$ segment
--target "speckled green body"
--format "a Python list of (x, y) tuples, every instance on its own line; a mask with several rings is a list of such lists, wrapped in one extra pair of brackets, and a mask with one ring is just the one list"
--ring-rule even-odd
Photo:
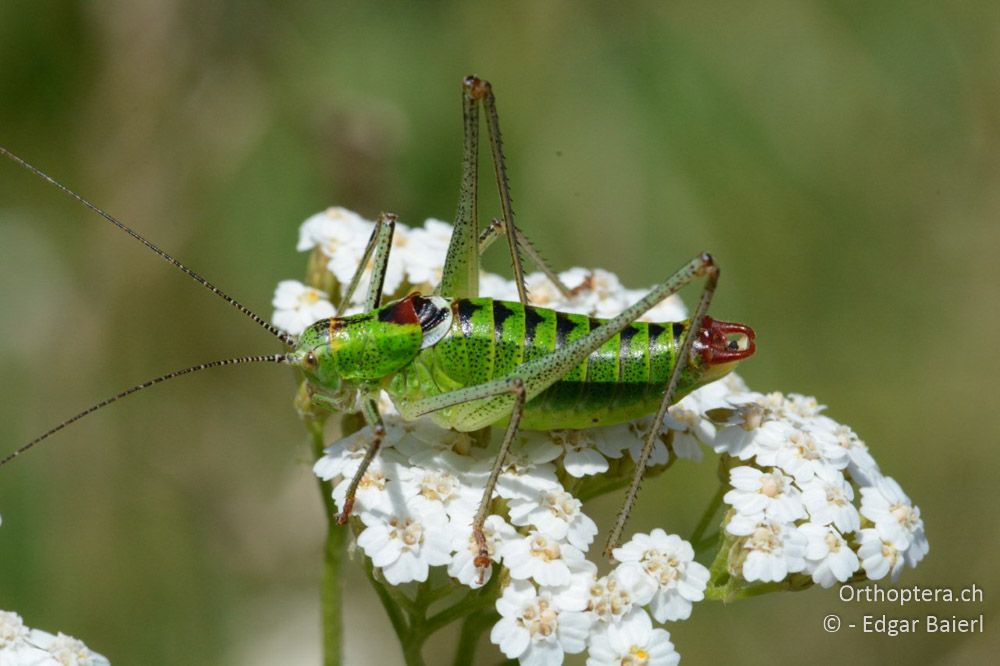
[[(505, 376), (521, 364), (550, 353), (583, 336), (606, 320), (486, 298), (451, 300), (452, 316), (450, 328), (440, 340), (424, 349), (382, 384), (396, 403), (419, 400)], [(624, 422), (655, 412), (662, 397), (688, 322), (660, 323), (634, 322), (591, 354), (583, 362), (527, 402), (521, 428), (541, 430), (590, 427)], [(678, 382), (678, 398), (704, 382), (703, 372), (690, 362)], [(432, 415), (439, 424), (461, 430), (468, 429), (461, 419), (462, 410), (442, 410)]]
[(410, 316), (394, 302), (373, 312), (322, 320), (309, 327), (299, 338), (298, 348), (314, 351), (314, 367), (304, 367), (313, 386), (322, 392), (337, 392), (345, 382), (348, 386), (378, 383), (413, 361), (419, 352), (423, 338), (421, 326), (410, 307)]

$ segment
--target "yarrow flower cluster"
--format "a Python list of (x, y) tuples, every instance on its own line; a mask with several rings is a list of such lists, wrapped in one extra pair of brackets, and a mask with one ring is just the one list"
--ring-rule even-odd
[[(694, 544), (660, 529), (636, 535), (613, 551), (616, 566), (600, 576), (594, 544), (598, 529), (579, 498), (608, 478), (629, 478), (653, 418), (603, 428), (520, 433), (502, 469), (485, 527), (486, 547), (495, 566), (483, 571), (474, 566), (480, 548), (472, 539), (471, 524), (499, 446), (499, 427), (488, 441), (442, 429), (427, 420), (404, 421), (385, 398), (380, 404), (387, 430), (379, 453), (360, 482), (353, 511), (357, 544), (384, 581), (393, 586), (429, 581), (436, 566), (471, 591), (499, 578), (491, 640), (504, 655), (523, 664), (560, 665), (566, 654), (588, 652), (587, 666), (618, 664), (675, 665), (680, 658), (662, 624), (690, 618), (693, 604), (706, 598), (732, 599), (756, 585), (783, 581), (828, 586), (840, 582), (898, 576), (903, 565), (915, 566), (929, 549), (919, 512), (896, 482), (882, 474), (865, 445), (851, 429), (828, 418), (813, 397), (751, 392), (739, 377), (732, 375), (689, 394), (670, 409), (647, 465), (659, 469), (678, 458), (701, 461), (707, 448), (719, 454), (729, 475), (721, 498), (729, 508), (714, 539), (695, 534)], [(282, 281), (275, 296), (275, 324), (294, 334), (331, 311), (359, 263), (373, 226), (353, 212), (335, 208), (308, 219), (301, 229), (299, 249), (310, 251), (327, 272), (305, 284)], [(450, 225), (429, 219), (421, 229), (397, 224), (384, 287), (386, 295), (413, 290), (428, 292), (439, 281), (450, 236)], [(574, 268), (558, 276), (572, 291), (567, 299), (540, 272), (526, 277), (533, 304), (596, 317), (612, 317), (646, 292), (625, 289), (611, 272)], [(335, 503), (343, 511), (347, 488), (374, 434), (367, 426), (330, 445), (314, 467), (316, 475), (332, 484)], [(518, 300), (514, 283), (483, 272), (479, 292), (497, 299)], [(647, 321), (678, 321), (687, 316), (682, 302), (673, 296), (642, 316)], [(364, 299), (363, 287), (353, 295), (354, 312)]]
[(19, 614), (9, 611), (0, 611), (0, 664), (7, 666), (106, 666), (110, 663), (105, 657), (92, 651), (80, 641), (70, 636), (60, 633), (54, 635), (41, 630), (28, 628)]
[[(919, 510), (891, 477), (885, 477), (859, 437), (849, 428), (821, 414), (824, 408), (813, 399), (800, 395), (745, 393), (730, 397), (729, 415), (716, 433), (714, 449), (743, 463), (729, 469), (731, 489), (723, 498), (732, 508), (725, 530), (737, 540), (739, 554), (730, 561), (730, 572), (738, 574), (747, 582), (777, 582), (794, 573), (802, 573), (824, 588), (850, 580), (860, 568), (868, 579), (897, 578), (904, 564), (915, 566), (927, 553), (929, 548)], [(854, 504), (858, 490), (861, 497), (860, 509)]]

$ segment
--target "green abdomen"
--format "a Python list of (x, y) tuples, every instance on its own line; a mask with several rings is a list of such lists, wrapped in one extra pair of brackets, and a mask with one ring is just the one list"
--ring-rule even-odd
[[(438, 394), (505, 376), (520, 364), (542, 356), (584, 336), (606, 320), (486, 298), (453, 301), (451, 329), (439, 342), (423, 350), (414, 362), (393, 381), (394, 386), (406, 393)], [(687, 323), (657, 323), (635, 322), (613, 337), (578, 366), (527, 402), (522, 428), (540, 430), (590, 427), (624, 422), (655, 412), (664, 391)], [(446, 423), (460, 429), (462, 424)]]

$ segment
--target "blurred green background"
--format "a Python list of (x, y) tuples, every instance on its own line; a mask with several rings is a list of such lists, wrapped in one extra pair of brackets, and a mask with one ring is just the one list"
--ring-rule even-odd
[[(983, 587), (984, 605), (905, 607), (845, 604), (832, 589), (697, 607), (692, 620), (669, 627), (685, 663), (986, 663), (996, 652), (998, 427), (996, 392), (1000, 227), (1000, 5), (980, 2), (551, 3), (73, 2), (7, 0), (0, 4), (0, 141), (129, 223), (267, 316), (275, 282), (302, 274), (305, 257), (294, 252), (298, 225), (307, 215), (337, 203), (371, 216), (386, 208), (410, 223), (455, 214), (461, 145), (460, 80), (468, 72), (490, 78), (497, 93), (519, 221), (555, 265), (606, 266), (633, 286), (649, 286), (701, 249), (711, 249), (724, 269), (714, 313), (755, 326), (761, 351), (742, 371), (753, 388), (814, 394), (867, 441), (879, 461), (921, 507), (931, 545), (930, 556), (901, 585)], [(29, 625), (75, 634), (119, 664), (304, 664), (318, 661), (318, 586), (324, 525), (302, 429), (291, 408), (293, 377), (270, 366), (208, 372), (154, 389), (85, 420), (0, 473), (0, 607), (20, 611)], [(272, 339), (119, 232), (12, 164), (0, 166), (0, 441), (8, 451), (92, 402), (148, 377), (204, 360), (277, 349)], [(712, 487), (714, 467), (689, 465), (646, 485), (630, 529), (689, 532)], [(896, 639), (820, 629), (823, 615), (840, 612), (847, 622), (881, 611), (897, 616), (985, 614), (988, 633), (965, 637), (920, 634)], [(393, 663), (400, 658), (384, 617), (355, 566), (348, 573), (352, 663)], [(599, 504), (605, 527), (618, 497)], [(502, 251), (493, 251), (491, 267), (503, 269)]]

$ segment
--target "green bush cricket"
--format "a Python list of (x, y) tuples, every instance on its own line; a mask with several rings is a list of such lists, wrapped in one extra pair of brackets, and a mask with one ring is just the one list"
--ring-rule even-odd
[[(216, 366), (266, 362), (295, 366), (304, 376), (305, 409), (360, 412), (373, 432), (364, 460), (351, 481), (339, 523), (348, 520), (357, 487), (386, 434), (376, 399), (386, 391), (405, 420), (428, 415), (441, 426), (467, 432), (501, 424), (505, 432), (473, 523), (473, 535), (479, 545), (478, 568), (491, 564), (482, 529), (505, 457), (519, 430), (573, 429), (620, 423), (655, 413), (619, 515), (608, 537), (607, 555), (619, 541), (668, 406), (692, 390), (721, 377), (755, 351), (754, 331), (746, 325), (712, 320), (707, 313), (720, 273), (709, 253), (696, 256), (616, 317), (601, 320), (530, 305), (520, 254), (525, 253), (564, 294), (569, 292), (515, 224), (494, 96), (490, 84), (471, 75), (463, 80), (464, 149), (458, 212), (440, 283), (432, 295), (415, 294), (384, 304), (382, 290), (396, 217), (386, 212), (380, 216), (355, 275), (347, 287), (337, 316), (316, 322), (296, 338), (275, 327), (106, 212), (0, 146), (0, 153), (43, 179), (114, 224), (271, 333), (287, 347), (283, 353), (225, 359), (181, 369), (138, 384), (75, 415), (0, 460), (3, 465), (71, 423), (123, 397), (169, 379)], [(479, 256), (500, 234), (506, 237), (519, 298), (515, 303), (479, 297)], [(480, 106), (484, 111), (502, 216), (480, 233), (477, 208)], [(698, 303), (687, 321), (654, 323), (637, 321), (648, 310), (696, 279), (703, 282)], [(360, 282), (370, 259), (374, 263), (361, 315), (340, 316)]]

